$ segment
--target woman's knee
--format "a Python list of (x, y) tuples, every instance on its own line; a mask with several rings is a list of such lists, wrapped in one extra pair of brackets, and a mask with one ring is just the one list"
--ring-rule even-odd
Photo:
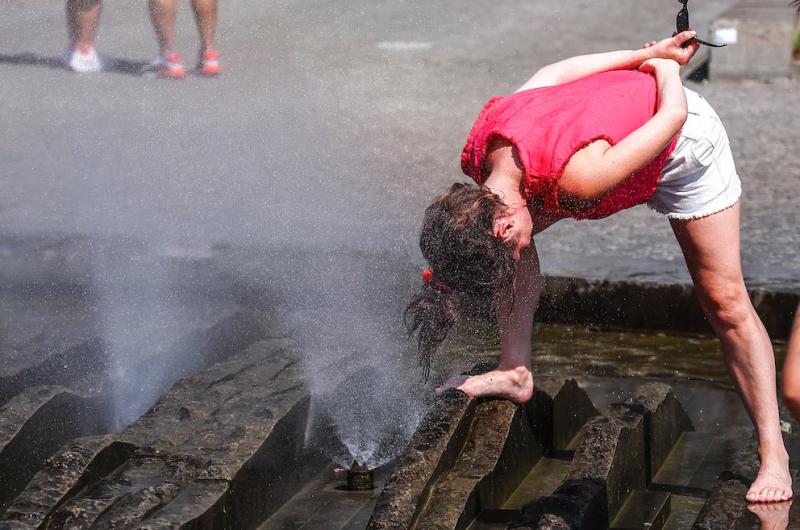
[(717, 285), (701, 294), (701, 298), (706, 313), (713, 327), (719, 331), (734, 330), (743, 326), (749, 326), (755, 323), (755, 313), (749, 296), (743, 284), (731, 284), (727, 285)]

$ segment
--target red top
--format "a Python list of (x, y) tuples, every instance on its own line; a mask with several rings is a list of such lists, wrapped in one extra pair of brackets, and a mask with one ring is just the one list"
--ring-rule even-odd
[(524, 170), (522, 194), (529, 203), (532, 197), (543, 196), (545, 210), (559, 218), (598, 219), (645, 202), (654, 194), (663, 168), (676, 144), (677, 135), (662, 153), (591, 206), (583, 210), (567, 209), (558, 202), (558, 180), (571, 156), (578, 150), (595, 140), (603, 139), (614, 145), (654, 116), (657, 108), (657, 89), (653, 76), (641, 72), (624, 70), (596, 74), (565, 84), (528, 90), (505, 96), (492, 98), (482, 109), (469, 134), (462, 153), (462, 170), (480, 185), (489, 176), (484, 166), (489, 142), (496, 137), (504, 138), (516, 146)]

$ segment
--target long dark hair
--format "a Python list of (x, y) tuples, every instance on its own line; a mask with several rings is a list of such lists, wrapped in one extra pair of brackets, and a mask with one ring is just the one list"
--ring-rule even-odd
[(514, 262), (512, 249), (493, 234), (494, 218), (508, 209), (500, 197), (486, 188), (471, 184), (455, 183), (426, 209), (420, 236), (420, 248), (432, 271), (432, 276), (406, 307), (404, 319), (410, 336), (417, 332), (418, 355), (425, 377), (429, 375), (432, 355), (455, 323), (458, 313), (458, 303), (465, 298), (490, 301), (494, 309), (498, 306), (500, 293), (513, 283)]

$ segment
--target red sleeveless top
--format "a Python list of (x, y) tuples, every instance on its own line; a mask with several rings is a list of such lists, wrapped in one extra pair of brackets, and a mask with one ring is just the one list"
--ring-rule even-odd
[(594, 140), (603, 139), (614, 145), (653, 117), (657, 109), (657, 90), (655, 80), (650, 74), (626, 70), (600, 73), (565, 84), (528, 90), (491, 99), (480, 112), (469, 134), (462, 153), (461, 163), (463, 172), (481, 185), (488, 176), (485, 166), (488, 144), (495, 137), (505, 138), (516, 146), (524, 171), (522, 194), (529, 203), (533, 197), (541, 197), (546, 210), (558, 218), (598, 219), (645, 202), (652, 196), (660, 179), (662, 170), (677, 142), (678, 134), (659, 156), (586, 209), (568, 209), (558, 202), (558, 181), (571, 155)]

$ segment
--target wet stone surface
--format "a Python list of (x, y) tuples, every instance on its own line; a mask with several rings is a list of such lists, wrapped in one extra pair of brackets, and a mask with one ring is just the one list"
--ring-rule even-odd
[(44, 460), (64, 443), (72, 438), (83, 434), (102, 432), (106, 424), (105, 409), (99, 396), (84, 395), (63, 387), (49, 386), (38, 386), (27, 389), (0, 408), (0, 468), (4, 477), (0, 484), (0, 513), (34, 475)]
[[(218, 528), (254, 526), (289, 498), (308, 476), (324, 463), (312, 452), (304, 451), (302, 442), (308, 404), (308, 397), (298, 360), (286, 338), (260, 341), (232, 359), (177, 383), (147, 414), (118, 435), (84, 441), (55, 454), (5, 515), (16, 522), (49, 520), (61, 528), (143, 525), (154, 528), (202, 525)], [(107, 465), (110, 453), (117, 456), (113, 466)], [(126, 447), (122, 455), (111, 447)]]

